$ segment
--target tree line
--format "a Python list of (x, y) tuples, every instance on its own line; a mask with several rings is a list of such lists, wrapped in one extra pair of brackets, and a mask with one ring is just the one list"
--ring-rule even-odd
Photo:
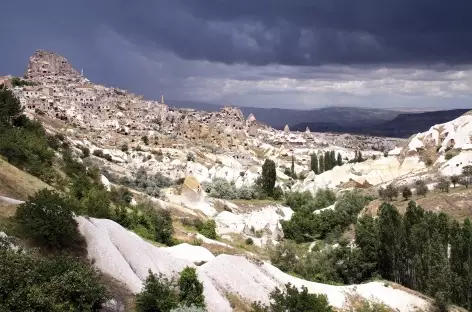
[(436, 298), (440, 306), (445, 306), (451, 302), (467, 309), (472, 309), (472, 248), (472, 224), (468, 218), (462, 224), (443, 213), (434, 213), (425, 210), (411, 201), (408, 205), (405, 215), (401, 215), (395, 207), (387, 203), (381, 205), (378, 218), (367, 216), (360, 218), (356, 226), (356, 243), (359, 248), (361, 267), (355, 270), (367, 279), (378, 274), (387, 279)]
[[(344, 162), (340, 153), (338, 151), (337, 156), (334, 150), (329, 151), (325, 151), (319, 155), (315, 153), (311, 154), (310, 159), (310, 170), (317, 174), (317, 175), (330, 170), (337, 166), (342, 166)], [(365, 160), (362, 155), (361, 151), (355, 151), (355, 157), (347, 162), (350, 163), (362, 162)]]

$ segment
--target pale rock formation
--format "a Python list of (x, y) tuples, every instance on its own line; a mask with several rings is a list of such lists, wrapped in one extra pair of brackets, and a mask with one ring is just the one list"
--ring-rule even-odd
[(313, 195), (319, 188), (335, 188), (342, 184), (352, 180), (358, 183), (362, 184), (366, 182), (374, 186), (386, 182), (391, 181), (404, 175), (416, 172), (418, 173), (422, 171), (426, 168), (424, 163), (420, 161), (419, 156), (412, 156), (404, 159), (402, 164), (396, 157), (381, 157), (374, 160), (370, 159), (361, 163), (349, 164), (345, 164), (341, 166), (337, 166), (330, 170), (318, 175), (310, 172), (304, 181), (298, 182), (292, 186), (292, 189), (298, 191), (310, 191)]
[(284, 129), (284, 133), (287, 134), (290, 132), (290, 129), (288, 125), (285, 125)]
[(101, 182), (104, 186), (107, 191), (110, 191), (111, 189), (111, 185), (108, 179), (103, 175), (101, 175)]
[(472, 151), (462, 151), (462, 152), (448, 160), (440, 169), (440, 173), (443, 175), (448, 176), (457, 175), (461, 175), (463, 167), (472, 165)]

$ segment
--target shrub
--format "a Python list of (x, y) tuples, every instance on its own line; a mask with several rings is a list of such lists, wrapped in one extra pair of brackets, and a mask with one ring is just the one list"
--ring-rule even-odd
[(146, 136), (144, 136), (141, 138), (143, 142), (146, 146), (149, 145), (149, 138)]
[(150, 269), (149, 274), (144, 283), (144, 288), (142, 292), (136, 296), (136, 309), (138, 312), (167, 311), (178, 307), (179, 301), (178, 295), (171, 281), (161, 275), (159, 276), (154, 275)]
[(419, 196), (426, 196), (427, 192), (429, 191), (427, 186), (424, 180), (419, 180), (415, 182), (416, 186), (416, 194)]
[(213, 220), (207, 220), (207, 221), (197, 227), (198, 232), (208, 238), (213, 239), (217, 239), (216, 226), (216, 222)]
[(402, 196), (403, 196), (405, 200), (409, 200), (407, 199), (412, 196), (412, 192), (411, 190), (408, 186), (404, 186), (402, 189)]
[(397, 198), (398, 196), (398, 188), (396, 187), (391, 183), (385, 188), (380, 188), (378, 192), (379, 192), (379, 196), (384, 200), (386, 200), (390, 201)]
[(249, 237), (245, 239), (245, 244), (248, 245), (253, 245), (254, 243), (253, 239), (250, 237)]
[(193, 153), (189, 152), (187, 155), (187, 161), (189, 161), (194, 162), (195, 160), (195, 155)]
[(329, 304), (326, 296), (324, 295), (310, 294), (305, 286), (301, 286), (301, 292), (295, 285), (294, 287), (289, 283), (285, 285), (286, 290), (282, 291), (277, 287), (270, 295), (271, 302), (269, 307), (265, 307), (260, 303), (254, 303), (252, 307), (257, 307), (261, 311), (269, 311), (273, 312), (284, 311), (293, 311), (316, 312), (333, 312), (333, 308)]
[(123, 144), (121, 147), (121, 151), (126, 153), (127, 151), (128, 153), (129, 148), (127, 144)]
[(443, 192), (449, 192), (450, 182), (447, 178), (443, 177), (441, 177), (438, 182), (436, 186), (436, 188), (442, 191)]
[(445, 159), (448, 160), (449, 160), (455, 156), (454, 153), (451, 152), (447, 152), (445, 155)]
[(86, 147), (82, 147), (81, 149), (82, 153), (82, 158), (85, 158), (90, 156), (90, 149)]
[(203, 285), (198, 279), (197, 274), (195, 268), (187, 267), (180, 273), (179, 284), (179, 296), (181, 304), (188, 306), (205, 307), (204, 297), (203, 292)]
[(456, 184), (458, 184), (460, 180), (460, 177), (456, 175), (452, 175), (450, 178), (451, 184), (452, 182), (454, 189), (456, 186)]
[(57, 193), (46, 189), (38, 191), (34, 196), (29, 197), (28, 201), (20, 205), (16, 211), (15, 218), (20, 225), (22, 230), (26, 236), (42, 246), (52, 249), (62, 249), (80, 246), (85, 242), (78, 230), (78, 223), (74, 220), (72, 209), (73, 203), (67, 200)]
[(103, 158), (104, 156), (103, 151), (100, 149), (96, 149), (93, 151), (93, 155), (97, 157)]
[(77, 260), (68, 257), (48, 258), (39, 258), (28, 253), (5, 249), (0, 249), (0, 296), (0, 311), (100, 311), (103, 303), (107, 300), (107, 292), (104, 286), (100, 284), (100, 276), (98, 272)]

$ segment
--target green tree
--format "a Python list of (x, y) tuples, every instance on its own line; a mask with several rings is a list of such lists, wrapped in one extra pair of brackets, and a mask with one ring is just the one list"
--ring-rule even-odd
[(198, 279), (197, 274), (195, 268), (187, 267), (180, 273), (179, 286), (179, 293), (180, 303), (187, 306), (205, 307), (204, 297), (203, 292), (203, 285)]
[(19, 99), (14, 95), (12, 91), (4, 87), (0, 87), (0, 123), (8, 124), (12, 124), (13, 120), (17, 118), (22, 114), (23, 110), (20, 103)]
[(22, 230), (28, 238), (32, 239), (37, 243), (45, 247), (52, 249), (62, 249), (80, 246), (84, 243), (84, 239), (80, 234), (78, 230), (78, 225), (73, 216), (72, 208), (74, 204), (55, 192), (45, 189), (38, 191), (34, 196), (28, 198), (28, 201), (20, 205), (15, 214), (15, 218), (20, 225)]
[(216, 222), (213, 220), (207, 220), (207, 221), (203, 223), (197, 227), (198, 232), (208, 238), (213, 239), (217, 239), (216, 226)]
[(338, 166), (342, 166), (343, 164), (342, 158), (340, 153), (338, 151), (337, 158), (337, 164)]
[(436, 188), (443, 192), (449, 192), (450, 184), (450, 180), (445, 177), (441, 177), (438, 182), (436, 186)]
[(451, 184), (452, 182), (454, 189), (456, 186), (456, 184), (458, 184), (460, 179), (461, 178), (457, 175), (452, 175), (450, 178)]
[(410, 188), (408, 186), (404, 186), (401, 191), (404, 198), (406, 200), (412, 196), (412, 192)]
[(276, 179), (276, 167), (274, 161), (270, 160), (271, 159), (266, 159), (262, 167), (262, 172), (261, 176), (262, 180), (262, 188), (265, 193), (270, 196), (272, 195), (274, 190)]
[(310, 168), (315, 174), (319, 174), (320, 173), (319, 171), (318, 162), (318, 158), (316, 154), (317, 153), (312, 153), (310, 157)]
[(291, 166), (291, 173), (293, 177), (295, 175), (296, 177), (295, 170), (295, 159), (293, 155), (292, 153)]
[(325, 170), (325, 163), (323, 154), (321, 154), (319, 158), (319, 162), (318, 160), (319, 166), (319, 173), (323, 173)]
[(333, 312), (333, 308), (329, 304), (326, 296), (324, 295), (310, 294), (305, 286), (301, 286), (301, 292), (295, 285), (294, 287), (289, 283), (285, 285), (285, 289), (283, 292), (277, 287), (270, 295), (271, 303), (270, 303), (269, 311), (274, 312)]
[(149, 269), (149, 274), (144, 283), (144, 288), (142, 292), (136, 296), (136, 308), (137, 312), (167, 312), (174, 308), (178, 308), (179, 297), (171, 282), (166, 278), (161, 275), (156, 277)]
[(416, 194), (419, 196), (426, 196), (427, 192), (429, 191), (427, 186), (424, 180), (419, 180), (415, 182), (416, 188)]
[(141, 138), (142, 140), (145, 145), (149, 145), (149, 138), (146, 136), (144, 136)]

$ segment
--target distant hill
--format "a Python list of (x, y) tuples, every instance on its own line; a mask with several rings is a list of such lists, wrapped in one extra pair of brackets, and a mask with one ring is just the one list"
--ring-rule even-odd
[(348, 125), (331, 122), (304, 122), (290, 126), (290, 129), (294, 131), (305, 131), (306, 127), (315, 132), (323, 132), (346, 133), (391, 137), (407, 138), (413, 134), (426, 131), (433, 125), (447, 122), (456, 118), (466, 113), (470, 109), (456, 109), (452, 110), (435, 111), (419, 113), (402, 113), (391, 120), (372, 125), (373, 124), (357, 125)]
[[(329, 107), (310, 110), (281, 109), (279, 108), (263, 108), (239, 106), (241, 110), (246, 117), (251, 113), (255, 116), (257, 120), (270, 126), (277, 129), (283, 129), (285, 125), (295, 125), (307, 122), (313, 123), (328, 123), (341, 124), (347, 126), (373, 125), (388, 121), (393, 119), (401, 113), (401, 111), (367, 108), (345, 107)], [(168, 105), (181, 108), (192, 108), (197, 110), (212, 111), (219, 111), (223, 106), (209, 103), (192, 101), (169, 101)]]

